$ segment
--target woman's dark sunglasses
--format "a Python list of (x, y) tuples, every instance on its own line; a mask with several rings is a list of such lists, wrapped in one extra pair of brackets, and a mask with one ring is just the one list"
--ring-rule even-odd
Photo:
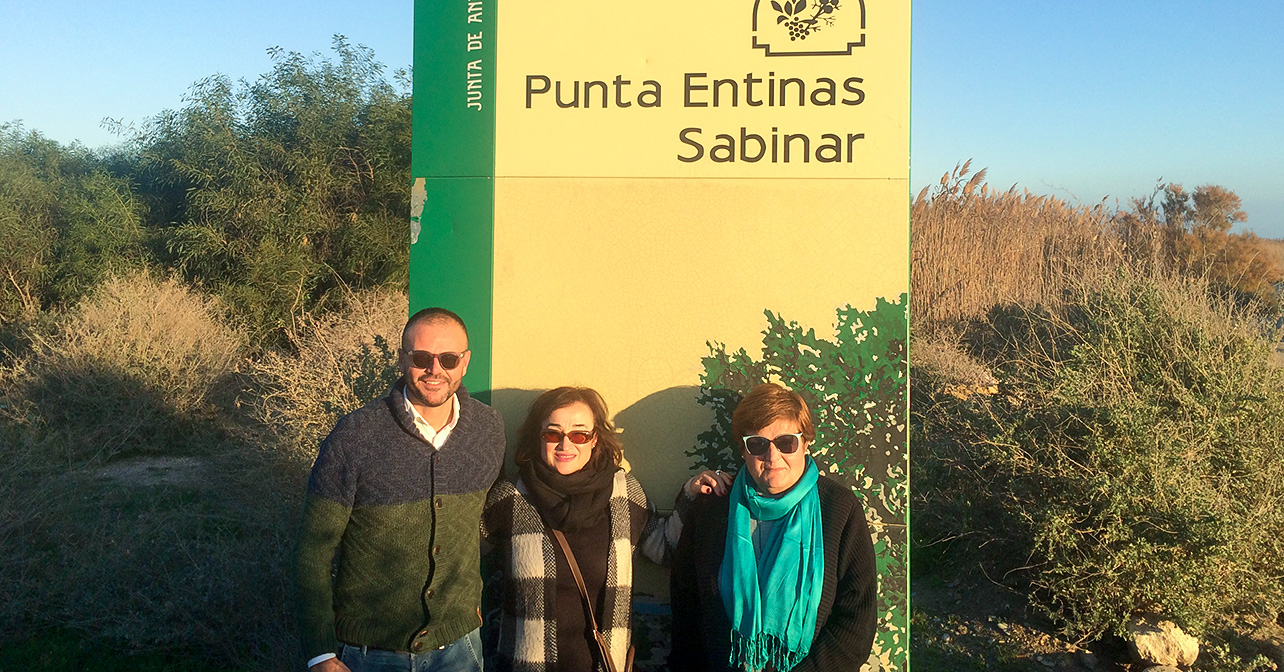
[(425, 351), (414, 350), (406, 353), (412, 365), (416, 368), (428, 370), (432, 370), (434, 358), (438, 361), (444, 370), (452, 370), (459, 366), (462, 361), (464, 353), (455, 353), (449, 352), (437, 354)]
[(757, 435), (742, 437), (746, 450), (752, 455), (759, 457), (766, 455), (770, 445), (774, 443), (781, 454), (791, 454), (797, 451), (802, 442), (802, 433), (793, 434), (783, 434), (772, 439)]
[(594, 438), (595, 431), (582, 431), (578, 430), (564, 433), (559, 430), (553, 429), (545, 429), (541, 435), (542, 439), (547, 443), (553, 443), (560, 444), (564, 437), (569, 437), (572, 443), (578, 445), (586, 444)]

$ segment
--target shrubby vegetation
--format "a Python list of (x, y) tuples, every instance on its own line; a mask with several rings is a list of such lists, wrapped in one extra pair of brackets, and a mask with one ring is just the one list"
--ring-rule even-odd
[(341, 414), (381, 394), (395, 372), (387, 343), (396, 339), (407, 312), (404, 293), (379, 291), (350, 295), (340, 311), (302, 326), (292, 348), (251, 356), (217, 300), (179, 283), (138, 274), (109, 281), (76, 304), (50, 331), (31, 334), (33, 346), (0, 366), (0, 563), (5, 576), (5, 599), (0, 601), (0, 628), (21, 638), (51, 627), (142, 650), (175, 652), (184, 660), (245, 670), (294, 669), (298, 662), (293, 638), (286, 565), (297, 522), (305, 478), (318, 440)]
[(1247, 222), (1247, 214), (1242, 210), (1241, 199), (1231, 191), (1217, 185), (1201, 185), (1189, 193), (1178, 183), (1159, 186), (1148, 200), (1134, 199), (1132, 212), (1122, 217), (1121, 225), (1132, 231), (1158, 226), (1162, 231), (1163, 255), (1181, 275), (1207, 279), (1211, 290), (1220, 297), (1230, 299), (1239, 304), (1265, 309), (1278, 316), (1281, 309), (1280, 295), (1275, 286), (1284, 279), (1284, 262), (1270, 243), (1249, 232), (1231, 234), (1232, 225)]
[(0, 326), (7, 326), (11, 343), (18, 325), (41, 311), (67, 309), (110, 275), (145, 268), (170, 271), (219, 296), (254, 347), (285, 344), (309, 316), (341, 307), (345, 292), (374, 287), (407, 287), (410, 132), (409, 76), (400, 70), (389, 84), (373, 54), (336, 36), (332, 60), (273, 50), (274, 68), (253, 83), (214, 75), (194, 85), (181, 109), (163, 112), (139, 128), (118, 126), (126, 143), (109, 152), (93, 152), (79, 145), (63, 146), (12, 124), (0, 128)]
[(370, 52), (335, 38), (336, 61), (310, 59), (299, 54), (274, 51), (275, 68), (255, 82), (236, 85), (219, 75), (199, 82), (188, 96), (186, 108), (160, 114), (136, 137), (138, 175), (146, 176), (146, 193), (153, 215), (148, 221), (157, 238), (159, 259), (194, 281), (216, 292), (246, 322), (255, 338), (272, 340), (298, 328), (300, 319), (320, 309), (337, 307), (344, 287), (405, 286), (408, 264), (407, 226), (410, 141), (410, 103), (407, 77), (400, 72), (401, 91), (389, 84)]
[[(255, 588), (236, 584), (237, 568), (227, 566), (243, 548), (233, 540), (254, 524), (229, 512), (227, 505), (241, 493), (232, 474), (211, 465), (229, 456), (233, 443), (219, 417), (218, 392), (225, 390), (240, 354), (241, 342), (219, 319), (217, 305), (178, 283), (137, 275), (110, 281), (68, 311), (59, 324), (32, 334), (33, 346), (0, 368), (0, 429), (4, 434), (0, 472), (4, 515), (0, 558), (11, 594), (0, 605), (0, 621), (8, 632), (21, 632), (28, 626), (53, 624), (74, 629), (84, 628), (139, 645), (173, 644), (215, 627), (219, 603), (248, 596)], [(145, 456), (165, 456), (165, 464), (178, 465), (199, 457), (206, 466), (198, 476), (177, 470), (184, 486), (129, 487), (150, 474), (115, 470)], [(194, 494), (207, 486), (221, 490), (203, 497)]]
[(0, 575), (4, 576), (0, 629), (16, 641), (87, 637), (107, 670), (121, 645), (190, 663), (249, 670), (296, 668), (286, 567), (305, 479), (317, 442), (339, 415), (384, 392), (395, 373), (391, 356), (406, 313), (409, 195), (410, 101), (404, 72), (387, 82), (371, 52), (338, 39), (331, 59), (276, 51), (272, 71), (252, 83), (213, 77), (196, 84), (180, 110), (165, 112), (139, 128), (121, 128), (125, 144), (102, 152), (54, 142), (14, 124), (0, 127)]
[(1278, 506), (1278, 485), (1284, 475), (1284, 372), (1271, 356), (1278, 343), (1280, 265), (1273, 243), (1227, 230), (1244, 218), (1237, 197), (1220, 187), (1201, 187), (1190, 193), (1170, 184), (1125, 211), (1076, 206), (1028, 194), (990, 192), (962, 167), (914, 204), (914, 299), (916, 312), (911, 415), (915, 574), (982, 572), (1023, 593), (1073, 640), (1121, 634), (1132, 617), (1148, 613), (1172, 620), (1210, 645), (1196, 666), (1205, 669), (1250, 669), (1240, 636), (1249, 625), (1273, 621), (1284, 609), (1284, 510)]
[(957, 399), (926, 381), (916, 421), (916, 450), (922, 450), (920, 495), (932, 498), (915, 516), (924, 537), (969, 534), (969, 544), (986, 545), (995, 565), (1013, 557), (1029, 567), (1034, 601), (1078, 639), (1119, 632), (1137, 613), (1155, 613), (1173, 619), (1189, 632), (1202, 634), (1245, 618), (1271, 617), (1283, 602), (1284, 512), (1278, 505), (1277, 485), (1284, 479), (1284, 370), (1270, 363), (1270, 345), (1252, 327), (1223, 312), (1210, 310), (1198, 283), (1120, 276), (1088, 288), (1057, 311), (1013, 306), (995, 308), (987, 322), (966, 336), (965, 349), (982, 361), (995, 363), (1002, 393)]
[(400, 376), (396, 363), (396, 351), (408, 311), (407, 296), (401, 292), (378, 289), (350, 296), (342, 308), (310, 322), (292, 342), (292, 348), (271, 351), (245, 362), (242, 369), (246, 376), (246, 386), (241, 397), (242, 408), (267, 436), (260, 440), (296, 463), (309, 469), (318, 446), (340, 416), (385, 393)]
[(144, 247), (143, 208), (129, 180), (112, 173), (102, 158), (80, 145), (63, 146), (14, 124), (0, 125), (0, 329), (32, 316), (47, 308), (70, 305), (110, 275), (145, 267), (151, 260)]

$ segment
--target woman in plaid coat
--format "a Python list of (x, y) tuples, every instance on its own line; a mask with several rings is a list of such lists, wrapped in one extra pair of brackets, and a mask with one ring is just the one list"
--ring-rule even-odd
[(672, 516), (659, 517), (637, 480), (621, 468), (622, 450), (601, 396), (590, 388), (561, 387), (542, 394), (533, 403), (519, 433), (515, 458), (521, 475), (513, 481), (501, 481), (491, 489), (482, 518), (482, 538), (494, 545), (503, 575), (497, 639), (485, 666), (488, 671), (538, 672), (604, 670), (580, 592), (566, 558), (551, 529), (562, 531), (578, 565), (615, 670), (625, 672), (631, 659), (632, 565), (635, 550), (666, 566), (681, 534), (683, 516), (698, 493), (726, 494), (730, 478), (709, 470), (689, 480), (677, 498)]

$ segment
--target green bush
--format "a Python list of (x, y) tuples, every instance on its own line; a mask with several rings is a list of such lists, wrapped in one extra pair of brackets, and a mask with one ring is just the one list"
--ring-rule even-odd
[(908, 480), (907, 475), (907, 295), (893, 302), (880, 298), (872, 312), (846, 307), (838, 310), (836, 337), (833, 342), (767, 311), (762, 356), (756, 360), (743, 350), (729, 354), (722, 344), (711, 344), (711, 356), (704, 358), (700, 402), (714, 411), (714, 426), (699, 436), (699, 446), (688, 452), (697, 467), (737, 470), (741, 462), (732, 444), (731, 415), (740, 398), (757, 383), (778, 382), (799, 393), (813, 413), (817, 434), (812, 453), (823, 473), (848, 485), (864, 502), (871, 527), (879, 579), (879, 606), (882, 617), (873, 647), (885, 670), (905, 669), (908, 619), (906, 585)]
[(1260, 334), (1260, 321), (1210, 305), (1206, 288), (1188, 281), (1121, 276), (1079, 290), (1057, 311), (1011, 307), (994, 309), (965, 339), (971, 352), (993, 368), (1001, 380), (1000, 395), (948, 396), (929, 370), (916, 375), (911, 425), (915, 436), (915, 545), (927, 548), (948, 538), (956, 550), (982, 552), (998, 577), (1014, 571), (1032, 586), (1031, 601), (1059, 622), (1070, 636), (1086, 638), (1121, 632), (1130, 617), (1144, 612), (1165, 616), (1196, 635), (1227, 627), (1241, 617), (1273, 616), (1284, 601), (1284, 507), (1279, 506), (1279, 484), (1284, 481), (1284, 371), (1270, 362), (1270, 343)]
[(0, 327), (27, 318), (47, 308), (69, 308), (109, 277), (146, 268), (148, 263), (142, 219), (145, 210), (127, 179), (110, 174), (101, 158), (78, 144), (63, 145), (15, 125), (0, 125)]
[(254, 348), (284, 344), (312, 317), (342, 306), (346, 292), (383, 286), (404, 290), (408, 281), (411, 105), (408, 74), (399, 70), (389, 79), (371, 51), (335, 36), (333, 60), (270, 48), (274, 67), (252, 83), (214, 75), (194, 84), (181, 109), (161, 112), (137, 130), (115, 122), (127, 142), (111, 152), (92, 151), (78, 144), (61, 145), (17, 124), (0, 124), (0, 346), (14, 348), (23, 324), (42, 311), (68, 309), (110, 277), (159, 266), (220, 297), (237, 318)]
[(386, 285), (404, 289), (408, 278), (410, 99), (407, 76), (401, 71), (390, 84), (371, 51), (335, 36), (333, 60), (272, 49), (273, 69), (252, 83), (213, 76), (194, 84), (183, 109), (158, 114), (134, 139), (132, 170), (150, 206), (148, 224), (156, 237), (159, 261), (218, 294), (248, 326), (252, 343), (284, 344), (311, 316), (342, 305), (345, 291)]

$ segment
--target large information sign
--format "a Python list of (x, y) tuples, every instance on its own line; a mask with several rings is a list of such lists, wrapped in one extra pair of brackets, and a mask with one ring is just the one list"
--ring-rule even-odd
[(584, 385), (601, 391), (621, 428), (626, 457), (653, 501), (665, 507), (702, 458), (699, 436), (715, 425), (715, 404), (699, 402), (701, 380), (717, 382), (741, 348), (774, 379), (831, 400), (844, 389), (890, 387), (894, 405), (853, 419), (817, 408), (831, 440), (845, 422), (865, 443), (837, 446), (817, 458), (829, 473), (849, 477), (867, 504), (879, 549), (886, 614), (877, 649), (894, 670), (904, 649), (904, 579), (905, 399), (904, 359), (909, 263), (909, 0), (660, 0), (620, 3), (580, 0), (416, 0), (415, 24), (411, 310), (437, 304), (459, 312), (469, 325), (473, 354), (466, 385), (500, 410), (512, 434), (536, 393), (560, 385)]

